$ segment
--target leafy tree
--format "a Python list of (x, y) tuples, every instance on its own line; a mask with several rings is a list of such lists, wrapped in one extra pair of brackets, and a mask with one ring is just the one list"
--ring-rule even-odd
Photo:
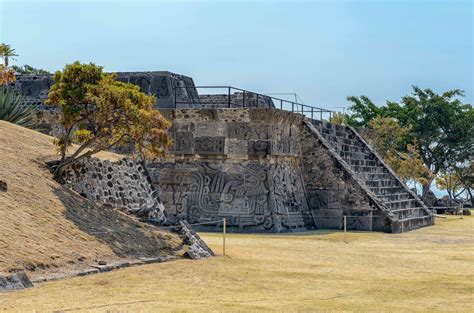
[[(436, 175), (442, 171), (448, 171), (458, 164), (466, 162), (473, 155), (474, 141), (474, 111), (471, 105), (462, 103), (458, 97), (464, 95), (462, 91), (458, 90), (452, 90), (439, 95), (428, 89), (420, 89), (414, 86), (414, 92), (412, 96), (407, 96), (403, 98), (400, 111), (405, 113), (402, 117), (405, 123), (412, 123), (411, 135), (414, 139), (415, 145), (425, 165)], [(429, 190), (432, 180), (423, 185), (423, 196)]]
[(19, 125), (26, 127), (30, 127), (36, 125), (36, 115), (37, 111), (31, 106), (23, 106), (23, 99), (21, 95), (16, 95), (11, 88), (0, 87), (0, 120), (2, 120)]
[(437, 186), (440, 190), (446, 190), (451, 200), (455, 199), (465, 192), (468, 195), (472, 204), (472, 191), (474, 187), (474, 163), (470, 161), (467, 165), (461, 166), (456, 167), (449, 170), (444, 171), (436, 178), (436, 182)]
[(0, 45), (0, 56), (1, 56), (3, 60), (3, 64), (0, 64), (0, 85), (6, 85), (11, 83), (15, 81), (15, 76), (14, 72), (9, 66), (9, 59), (14, 57), (17, 56), (14, 49), (13, 49), (8, 45), (4, 43), (3, 43), (1, 44)]
[(51, 74), (51, 73), (45, 70), (32, 67), (32, 66), (26, 64), (22, 66), (19, 66), (13, 65), (12, 68), (16, 73), (21, 74), (29, 74), (40, 75)]
[(353, 104), (349, 108), (352, 113), (347, 118), (349, 125), (356, 127), (368, 127), (370, 121), (374, 119), (378, 116), (383, 116), (382, 113), (383, 109), (378, 107), (366, 96), (362, 95), (361, 97), (351, 96), (346, 99)]
[(348, 125), (348, 120), (349, 116), (347, 114), (339, 112), (336, 112), (332, 114), (330, 121), (330, 123), (338, 125)]
[(7, 67), (9, 66), (9, 58), (14, 59), (14, 57), (18, 56), (15, 51), (15, 49), (11, 48), (11, 46), (4, 43), (0, 44), (0, 56), (2, 57), (4, 66)]
[[(60, 105), (61, 111), (61, 122), (66, 131), (63, 136), (56, 141), (61, 151), (61, 159), (55, 172), (56, 179), (61, 179), (64, 169), (82, 159), (115, 146), (133, 146), (136, 153), (146, 157), (155, 157), (163, 154), (165, 148), (169, 146), (171, 141), (166, 132), (170, 124), (157, 110), (153, 109), (154, 97), (142, 93), (136, 85), (116, 81), (116, 75), (103, 73), (102, 68), (93, 64), (83, 64), (76, 62), (65, 67), (62, 72), (56, 72), (55, 77), (56, 84), (52, 87), (48, 96), (48, 103)], [(81, 145), (67, 158), (66, 151), (73, 141)]]
[(400, 179), (406, 183), (412, 182), (416, 185), (417, 183), (423, 185), (432, 177), (432, 173), (425, 167), (421, 158), (414, 145), (410, 144), (406, 145), (406, 137), (410, 132), (410, 127), (401, 127), (398, 121), (393, 118), (385, 118), (378, 116), (369, 122), (369, 127), (376, 133), (372, 141), (374, 147), (378, 153), (391, 168), (396, 172)]

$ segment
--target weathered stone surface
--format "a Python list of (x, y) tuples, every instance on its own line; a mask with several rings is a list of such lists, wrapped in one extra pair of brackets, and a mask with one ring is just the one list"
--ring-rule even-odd
[(83, 196), (94, 201), (118, 208), (125, 209), (129, 212), (134, 214), (146, 221), (150, 221), (154, 223), (161, 224), (165, 222), (164, 207), (158, 196), (158, 193), (150, 179), (143, 163), (126, 158), (116, 162), (111, 162), (107, 160), (102, 160), (94, 158), (87, 158), (75, 164), (65, 172), (64, 179), (67, 185)]
[(187, 243), (189, 247), (186, 253), (189, 258), (194, 259), (198, 259), (210, 257), (215, 255), (214, 253), (200, 237), (192, 228), (187, 221), (180, 221), (181, 230), (181, 234), (185, 239), (185, 243)]
[[(142, 92), (156, 96), (156, 108), (175, 108), (175, 98), (178, 108), (202, 107), (199, 103), (197, 91), (194, 87), (193, 78), (182, 75), (165, 71), (152, 71), (150, 72), (121, 72), (117, 73), (117, 79), (120, 81), (131, 83), (139, 86)], [(24, 96), (24, 104), (35, 106), (42, 110), (51, 111), (57, 111), (58, 107), (44, 104), (50, 88), (54, 83), (53, 75), (17, 75), (17, 79), (13, 86), (14, 90)]]
[(33, 287), (33, 285), (26, 274), (26, 273), (22, 272), (7, 276), (0, 276), (0, 292), (5, 291), (24, 289)]
[(275, 106), (272, 100), (269, 96), (262, 95), (258, 95), (254, 93), (250, 92), (235, 92), (235, 90), (231, 90), (230, 93), (224, 94), (205, 94), (199, 95), (199, 101), (204, 108), (246, 108), (250, 107), (257, 108), (274, 108)]

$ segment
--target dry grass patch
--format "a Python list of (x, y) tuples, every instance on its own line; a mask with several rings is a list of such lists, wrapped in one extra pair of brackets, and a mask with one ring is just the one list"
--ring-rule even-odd
[[(474, 306), (474, 274), (473, 263), (474, 217), (437, 219), (437, 225), (402, 234), (366, 233), (317, 232), (287, 235), (262, 235), (232, 234), (227, 237), (227, 256), (197, 261), (182, 260), (168, 263), (129, 268), (109, 273), (48, 283), (30, 290), (0, 295), (0, 309), (27, 311), (47, 311), (52, 310), (106, 312), (207, 311), (334, 311), (355, 311), (444, 312), (448, 311), (469, 312)], [(217, 253), (221, 253), (222, 235), (205, 233), (203, 237)]]
[[(0, 120), (0, 179), (8, 183), (8, 192), (0, 192), (0, 273), (6, 273), (17, 270), (35, 270), (27, 275), (32, 276), (41, 274), (45, 271), (58, 271), (64, 268), (83, 267), (95, 259), (113, 260), (124, 257), (145, 256), (157, 255), (158, 251), (168, 253), (178, 245), (181, 240), (172, 234), (159, 232), (151, 226), (147, 227), (114, 210), (100, 208), (66, 188), (59, 185), (45, 167), (45, 161), (57, 158), (52, 137), (21, 127)], [(99, 157), (115, 160), (121, 156), (110, 153), (101, 153)]]

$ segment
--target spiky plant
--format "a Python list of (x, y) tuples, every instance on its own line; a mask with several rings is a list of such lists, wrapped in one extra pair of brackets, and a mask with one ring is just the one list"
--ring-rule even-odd
[(36, 123), (36, 116), (37, 110), (31, 106), (22, 106), (23, 96), (15, 94), (11, 88), (0, 87), (0, 120), (2, 120), (22, 126), (27, 127), (33, 127)]

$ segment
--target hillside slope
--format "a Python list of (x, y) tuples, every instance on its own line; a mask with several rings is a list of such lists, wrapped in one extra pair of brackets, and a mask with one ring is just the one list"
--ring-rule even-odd
[[(25, 269), (30, 271), (29, 275), (33, 276), (52, 271), (59, 271), (86, 266), (100, 260), (114, 260), (120, 258), (131, 258), (173, 254), (180, 248), (181, 240), (174, 234), (157, 230), (153, 227), (143, 224), (116, 210), (100, 207), (57, 183), (45, 166), (45, 161), (56, 158), (52, 137), (8, 123), (0, 121), (0, 180), (7, 182), (8, 192), (0, 192), (0, 274)], [(118, 159), (119, 155), (104, 153), (98, 157), (113, 159)]]

